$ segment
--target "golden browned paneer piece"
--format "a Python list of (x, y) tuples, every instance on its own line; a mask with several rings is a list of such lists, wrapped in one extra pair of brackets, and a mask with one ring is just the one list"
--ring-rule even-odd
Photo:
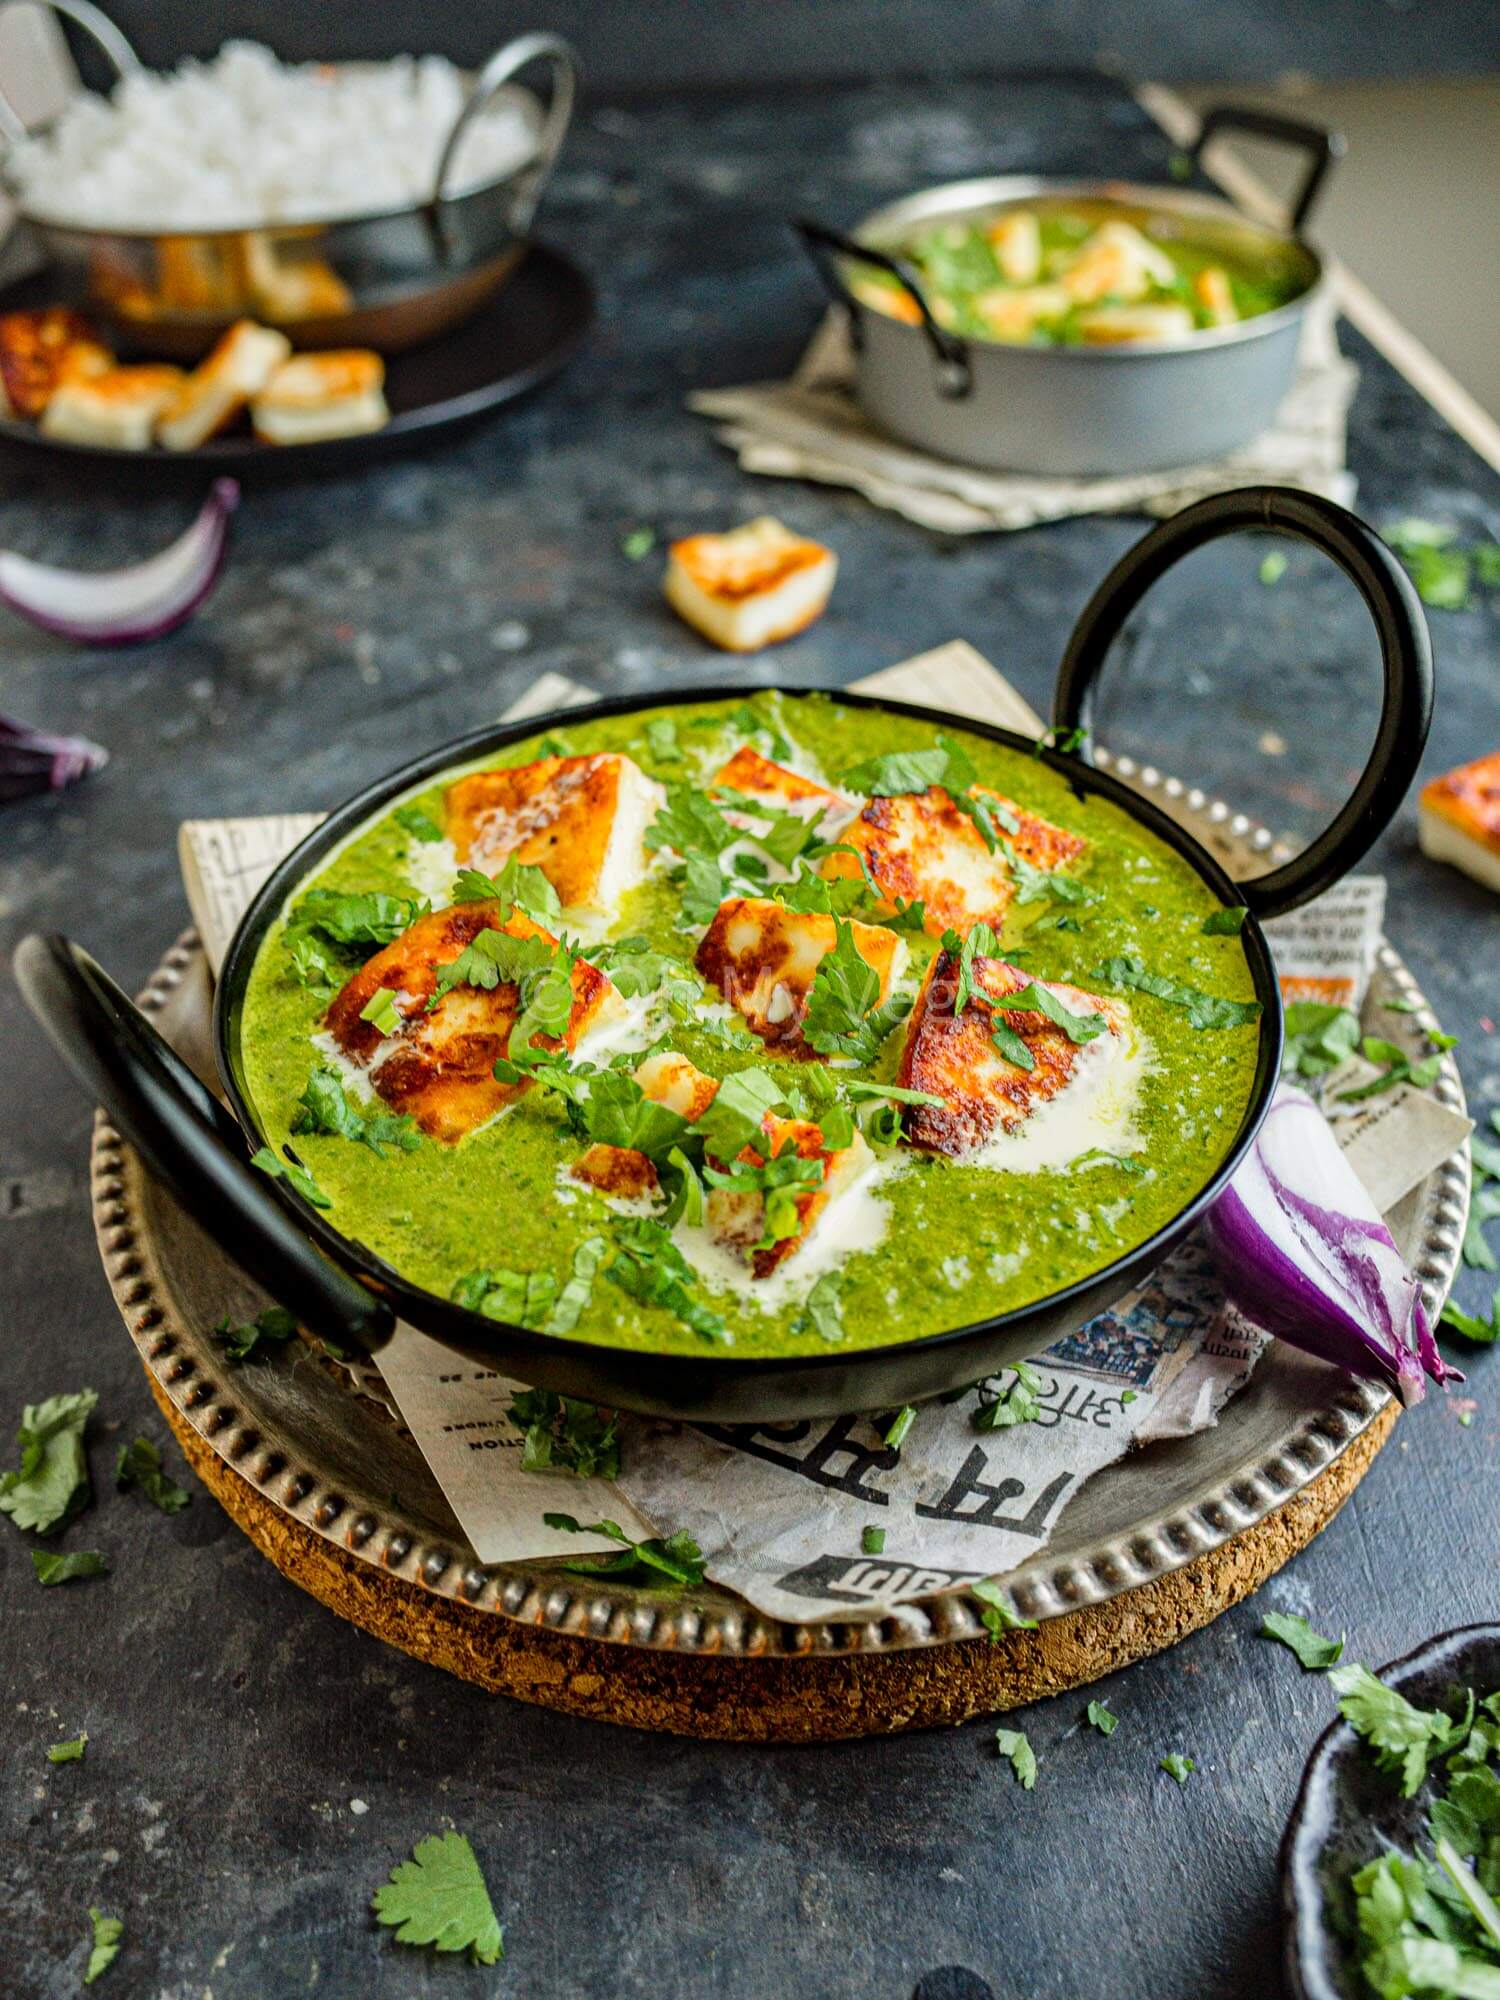
[(740, 747), (716, 773), (711, 784), (716, 788), (728, 788), (774, 810), (789, 812), (812, 821), (827, 818), (845, 819), (854, 811), (854, 802), (833, 790), (767, 758), (749, 745)]
[(716, 1096), (720, 1081), (700, 1071), (688, 1058), (672, 1051), (661, 1051), (644, 1059), (633, 1073), (645, 1096), (675, 1112), (691, 1123), (701, 1117)]
[(1495, 751), (1428, 782), (1419, 795), (1418, 828), (1423, 853), (1460, 869), (1491, 889), (1500, 892), (1500, 751)]
[[(898, 1081), (903, 1086), (942, 1097), (942, 1106), (908, 1105), (902, 1114), (907, 1138), (915, 1146), (963, 1159), (1000, 1130), (1015, 1131), (1039, 1105), (1055, 1097), (1068, 1085), (1085, 1050), (1037, 1010), (995, 1017), (979, 1000), (970, 999), (959, 1017), (953, 1011), (958, 974), (957, 955), (942, 949), (936, 954), (908, 1022)], [(1102, 1015), (1111, 1035), (1123, 1036), (1129, 1016), (1122, 1004), (1058, 982), (1041, 981), (1072, 1013)], [(996, 999), (1022, 990), (1033, 976), (1000, 958), (975, 958), (973, 975), (980, 990)], [(991, 1030), (997, 1017), (1023, 1038), (1035, 1062), (1030, 1072), (1008, 1061), (994, 1045)]]
[(20, 310), (0, 315), (0, 383), (4, 413), (24, 418), (39, 417), (64, 374), (70, 357), (80, 349), (100, 358), (99, 365), (107, 368), (112, 358), (94, 342), (86, 322), (72, 309), (57, 306), (34, 310)]
[(824, 611), (835, 581), (838, 560), (830, 549), (792, 533), (772, 517), (762, 517), (724, 534), (701, 534), (672, 543), (663, 584), (665, 597), (682, 618), (720, 648), (740, 652), (753, 651), (803, 630)]
[[(840, 845), (854, 848), (883, 896), (882, 911), (894, 911), (897, 902), (923, 901), (925, 931), (937, 937), (950, 928), (964, 934), (978, 921), (1000, 928), (1015, 893), (1009, 863), (1003, 849), (991, 854), (971, 818), (959, 810), (944, 787), (934, 786), (923, 793), (873, 798), (839, 836)], [(1017, 823), (1017, 832), (1006, 836), (1018, 855), (1032, 866), (1050, 872), (1066, 866), (1083, 852), (1087, 843), (992, 792), (975, 787), (977, 794)], [(857, 875), (862, 871), (855, 854), (831, 853), (820, 871), (829, 878)]]
[(984, 322), (991, 337), (998, 340), (1022, 342), (1029, 341), (1041, 320), (1058, 318), (1069, 310), (1072, 302), (1059, 285), (1042, 284), (1020, 288), (993, 287), (977, 295), (973, 302), (973, 310)]
[(638, 1199), (654, 1193), (658, 1186), (657, 1172), (649, 1158), (639, 1150), (595, 1142), (569, 1168), (570, 1177), (590, 1186), (603, 1195), (617, 1199)]
[(1040, 275), (1042, 262), (1042, 245), (1038, 218), (1031, 210), (1012, 210), (995, 218), (986, 228), (985, 233), (993, 248), (1001, 273), (1013, 286), (1032, 285)]
[(292, 352), (286, 335), (244, 319), (229, 328), (205, 359), (183, 381), (157, 421), (157, 440), (170, 451), (192, 450), (229, 425), (264, 388), (275, 370)]
[(271, 444), (290, 445), (373, 432), (385, 427), (390, 415), (383, 390), (385, 367), (380, 355), (365, 349), (346, 349), (294, 355), (275, 370), (266, 385), (251, 403), (251, 421), (257, 436)]
[[(835, 920), (831, 915), (793, 912), (774, 899), (735, 897), (721, 903), (696, 953), (697, 968), (744, 1017), (748, 1026), (776, 1052), (803, 1057), (816, 1056), (801, 1034), (808, 996), (821, 959), (835, 947), (837, 936)], [(904, 941), (888, 929), (852, 922), (854, 947), (880, 978), (878, 1005), (883, 1003), (908, 954)]]
[(1188, 306), (1173, 301), (1157, 304), (1101, 305), (1078, 315), (1076, 326), (1082, 340), (1090, 344), (1121, 344), (1137, 342), (1156, 342), (1179, 344), (1191, 338), (1197, 327)]
[[(431, 1138), (454, 1143), (486, 1122), (531, 1087), (530, 1083), (504, 1084), (493, 1078), (494, 1063), (505, 1054), (520, 1009), (516, 984), (497, 984), (492, 990), (463, 983), (453, 987), (427, 1012), (439, 972), (485, 929), (504, 930), (514, 937), (556, 940), (516, 908), (502, 923), (499, 901), (456, 905), (418, 919), (401, 937), (378, 953), (334, 996), (325, 1023), (347, 1059), (369, 1070), (373, 1089), (398, 1112), (410, 1114)], [(579, 960), (572, 969), (573, 1006), (563, 1038), (537, 1037), (541, 1048), (575, 1047), (580, 1035), (619, 997), (601, 971)], [(392, 1037), (362, 1018), (362, 1010), (382, 988), (392, 993), (401, 1024)]]
[(1206, 266), (1195, 275), (1192, 282), (1192, 290), (1199, 305), (1207, 314), (1213, 325), (1235, 324), (1239, 318), (1228, 273), (1221, 266)]
[(613, 912), (621, 895), (640, 880), (646, 865), (644, 834), (665, 799), (665, 791), (624, 755), (605, 753), (587, 756), (543, 758), (516, 768), (479, 772), (458, 781), (446, 792), (446, 827), (460, 862), (493, 874), (512, 856), (521, 864), (540, 868), (566, 908)]
[(245, 281), (257, 312), (268, 321), (279, 323), (339, 315), (352, 309), (355, 295), (324, 257), (302, 253), (304, 244), (257, 231), (247, 232), (243, 239)]
[(1143, 298), (1153, 285), (1171, 286), (1177, 274), (1169, 256), (1129, 222), (1117, 220), (1105, 222), (1094, 230), (1060, 273), (1060, 283), (1074, 303), (1093, 304), (1104, 300), (1137, 301)]
[(747, 1146), (737, 1158), (747, 1164), (780, 1156), (790, 1148), (801, 1158), (821, 1160), (824, 1170), (822, 1181), (798, 1192), (794, 1199), (799, 1223), (794, 1233), (764, 1248), (754, 1247), (765, 1232), (765, 1201), (762, 1193), (710, 1187), (705, 1205), (709, 1227), (715, 1238), (746, 1256), (755, 1278), (765, 1278), (803, 1246), (833, 1201), (874, 1162), (869, 1146), (857, 1129), (849, 1146), (831, 1151), (824, 1147), (822, 1130), (817, 1124), (767, 1113), (762, 1120), (763, 1142), (759, 1147)]
[(110, 367), (98, 372), (75, 370), (71, 363), (42, 413), (40, 428), (45, 435), (70, 442), (126, 450), (148, 450), (156, 420), (183, 380), (183, 370), (166, 364)]

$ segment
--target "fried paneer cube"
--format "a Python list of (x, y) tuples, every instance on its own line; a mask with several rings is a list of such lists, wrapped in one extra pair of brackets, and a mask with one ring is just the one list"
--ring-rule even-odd
[(726, 533), (697, 535), (672, 543), (663, 585), (665, 597), (681, 617), (721, 649), (747, 653), (800, 632), (821, 614), (832, 592), (838, 560), (830, 549), (793, 533), (772, 517), (761, 517)]
[(802, 1159), (822, 1162), (823, 1179), (795, 1193), (796, 1227), (792, 1233), (762, 1248), (756, 1247), (765, 1233), (766, 1199), (760, 1191), (710, 1187), (705, 1204), (709, 1228), (716, 1239), (745, 1256), (755, 1278), (766, 1278), (803, 1246), (836, 1199), (874, 1163), (870, 1148), (857, 1129), (849, 1145), (832, 1151), (824, 1147), (822, 1130), (816, 1123), (767, 1113), (762, 1120), (763, 1144), (747, 1147), (737, 1157), (746, 1166), (783, 1156), (789, 1149)]
[(791, 813), (811, 821), (840, 824), (854, 813), (856, 803), (838, 792), (769, 759), (747, 744), (743, 746), (716, 772), (711, 782), (714, 788), (731, 790), (771, 810)]
[[(1000, 1131), (1014, 1132), (1038, 1107), (1066, 1089), (1093, 1043), (1077, 1045), (1040, 1011), (1008, 1012), (998, 1017), (978, 999), (970, 998), (959, 1016), (954, 1011), (959, 968), (957, 955), (945, 949), (936, 953), (908, 1021), (897, 1081), (904, 1087), (938, 1095), (944, 1104), (906, 1106), (902, 1120), (910, 1144), (957, 1159), (970, 1155)], [(1130, 1016), (1122, 1003), (1053, 981), (1040, 981), (1073, 1014), (1103, 1016), (1109, 1035), (1124, 1040)], [(1020, 991), (1032, 982), (1032, 975), (1000, 958), (975, 958), (973, 976), (979, 991), (995, 1000)], [(991, 1031), (997, 1017), (1023, 1039), (1035, 1063), (1029, 1072), (1006, 1059), (994, 1045)]]
[(109, 366), (111, 357), (94, 343), (86, 322), (70, 308), (56, 306), (35, 310), (18, 310), (0, 315), (0, 394), (4, 414), (35, 419), (43, 411), (65, 371), (70, 357), (79, 349), (102, 357), (101, 366)]
[(565, 908), (614, 913), (621, 895), (640, 880), (647, 865), (644, 834), (665, 800), (665, 789), (647, 777), (631, 759), (615, 752), (571, 757), (546, 757), (518, 767), (474, 773), (457, 781), (446, 794), (447, 829), (460, 862), (493, 874), (512, 856), (521, 864), (542, 869)]
[[(722, 902), (696, 952), (695, 966), (743, 1016), (747, 1024), (767, 1045), (781, 1053), (811, 1058), (815, 1053), (802, 1038), (808, 995), (821, 960), (837, 943), (836, 919), (826, 914), (793, 912), (774, 899), (734, 897)], [(851, 925), (855, 949), (881, 980), (877, 1004), (883, 1004), (908, 955), (904, 942), (891, 930), (856, 922)]]
[(1427, 782), (1419, 795), (1418, 812), (1419, 841), (1423, 852), (1432, 858), (1452, 864), (1493, 890), (1500, 891), (1500, 751), (1495, 751)]
[(655, 1193), (659, 1184), (656, 1170), (650, 1159), (637, 1149), (596, 1142), (588, 1148), (571, 1164), (569, 1176), (591, 1187), (604, 1196), (619, 1200), (638, 1200)]
[(65, 441), (117, 449), (148, 450), (157, 418), (180, 386), (183, 370), (167, 364), (140, 364), (87, 372), (69, 366), (43, 411), (40, 424), (43, 434)]
[(634, 1077), (645, 1096), (673, 1111), (691, 1123), (701, 1117), (718, 1093), (719, 1081), (701, 1071), (685, 1056), (666, 1049), (647, 1057), (635, 1068)]
[[(857, 854), (831, 853), (821, 865), (824, 876), (840, 877), (860, 874), (860, 858), (881, 893), (884, 911), (894, 911), (897, 902), (923, 901), (925, 931), (936, 937), (953, 928), (963, 935), (978, 921), (1000, 928), (1014, 896), (1012, 870), (1003, 848), (991, 853), (971, 818), (960, 810), (944, 787), (934, 786), (922, 793), (872, 798), (839, 836), (840, 844), (855, 849)], [(1017, 824), (1017, 832), (1006, 836), (1016, 853), (1032, 866), (1049, 872), (1066, 866), (1083, 852), (1087, 843), (994, 793), (976, 788), (976, 793)]]
[(1108, 299), (1114, 301), (1137, 301), (1143, 299), (1153, 286), (1171, 287), (1177, 274), (1168, 254), (1127, 221), (1111, 220), (1095, 229), (1060, 273), (1060, 283), (1074, 303), (1092, 304)]
[[(325, 1025), (348, 1060), (369, 1070), (372, 1087), (394, 1110), (411, 1115), (426, 1134), (445, 1143), (462, 1139), (532, 1087), (529, 1082), (502, 1084), (492, 1075), (495, 1062), (504, 1055), (520, 1010), (518, 985), (503, 982), (490, 989), (468, 984), (455, 985), (428, 1011), (440, 971), (483, 931), (496, 928), (519, 938), (555, 939), (516, 907), (502, 923), (498, 900), (456, 905), (422, 917), (350, 979), (330, 1004)], [(604, 973), (580, 960), (571, 968), (573, 1006), (561, 1040), (539, 1035), (538, 1046), (574, 1048), (582, 1033), (609, 1008), (623, 1005)], [(392, 993), (401, 1024), (389, 1037), (361, 1012), (382, 988)]]

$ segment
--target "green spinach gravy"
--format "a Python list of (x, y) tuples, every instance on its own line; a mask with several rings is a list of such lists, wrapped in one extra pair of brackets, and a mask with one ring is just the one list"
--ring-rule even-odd
[[(262, 944), (248, 982), (240, 1033), (247, 1090), (270, 1147), (306, 1170), (333, 1224), (418, 1286), (581, 1341), (666, 1351), (780, 1354), (904, 1342), (1008, 1311), (1089, 1275), (1160, 1229), (1191, 1200), (1232, 1146), (1252, 1089), (1259, 1038), (1252, 976), (1234, 922), (1186, 862), (1108, 800), (1081, 797), (1039, 759), (951, 727), (945, 740), (967, 756), (976, 782), (1084, 841), (1065, 901), (1027, 875), (996, 939), (996, 953), (1034, 979), (1063, 983), (1127, 1009), (1135, 1058), (1128, 1107), (1107, 1143), (1016, 1152), (1013, 1165), (955, 1159), (899, 1143), (894, 1107), (866, 1094), (845, 1104), (871, 1141), (875, 1167), (775, 1273), (756, 1281), (726, 1253), (698, 1255), (708, 1236), (688, 1213), (645, 1265), (621, 1243), (650, 1237), (667, 1195), (622, 1207), (569, 1176), (587, 1141), (560, 1090), (534, 1086), (488, 1124), (449, 1144), (387, 1119), (396, 1141), (362, 1143), (359, 1127), (390, 1109), (352, 1086), (310, 1120), (305, 1105), (311, 1076), (328, 1062), (325, 1016), (331, 997), (384, 940), (345, 943), (305, 922), (309, 890), (428, 899), (435, 909), (453, 901), (454, 853), (443, 838), (445, 779), (410, 795), (346, 844), (300, 889)], [(936, 733), (910, 720), (816, 696), (769, 695), (740, 703), (687, 704), (567, 725), (464, 768), (518, 766), (547, 755), (624, 752), (674, 797), (705, 792), (720, 764), (744, 743), (830, 784), (862, 761), (936, 747)], [(683, 867), (662, 849), (582, 955), (630, 939), (659, 990), (632, 1002), (639, 1020), (634, 1046), (599, 1058), (628, 1076), (650, 1045), (671, 1047), (713, 1078), (755, 1068), (785, 1082), (790, 1109), (807, 1118), (806, 1072), (817, 1067), (841, 1086), (894, 1079), (907, 1025), (897, 1020), (871, 1059), (832, 1068), (775, 1054), (751, 1034), (692, 965), (705, 919), (685, 922)], [(913, 996), (940, 941), (908, 928), (909, 961), (893, 992)], [(547, 923), (554, 934), (581, 935), (565, 917)]]

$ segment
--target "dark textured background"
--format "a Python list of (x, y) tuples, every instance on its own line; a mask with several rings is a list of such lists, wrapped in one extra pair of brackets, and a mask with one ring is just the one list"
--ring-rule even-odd
[[(0, 1681), (8, 1726), (0, 1828), (0, 1993), (73, 1996), (93, 1901), (125, 1918), (129, 1942), (100, 1994), (224, 2000), (572, 1995), (901, 2000), (932, 1966), (970, 1965), (1002, 1996), (1262, 1996), (1277, 1989), (1276, 1844), (1303, 1757), (1333, 1707), (1325, 1685), (1254, 1634), (1269, 1605), (1302, 1610), (1377, 1663), (1444, 1625), (1495, 1615), (1495, 1425), (1480, 1357), (1472, 1429), (1439, 1397), (1407, 1419), (1344, 1514), (1262, 1595), (1177, 1649), (1097, 1688), (1122, 1719), (1111, 1740), (1077, 1730), (1085, 1695), (1024, 1712), (1042, 1767), (1030, 1796), (996, 1760), (990, 1726), (816, 1750), (754, 1751), (614, 1732), (484, 1697), (343, 1627), (263, 1562), (202, 1492), (172, 1520), (106, 1490), (116, 1438), (163, 1431), (99, 1270), (85, 1198), (88, 1112), (0, 980), (0, 1418), (46, 1392), (94, 1383), (105, 1422), (91, 1452), (101, 1501), (63, 1540), (108, 1552), (109, 1580), (39, 1591), (24, 1537), (0, 1523)], [(0, 916), (7, 942), (30, 925), (67, 925), (127, 983), (139, 983), (186, 917), (172, 846), (181, 817), (330, 804), (418, 748), (490, 719), (548, 667), (614, 692), (722, 676), (724, 668), (659, 602), (656, 561), (626, 562), (618, 538), (641, 521), (676, 534), (771, 508), (839, 549), (844, 571), (827, 619), (744, 674), (836, 685), (956, 634), (972, 639), (1042, 708), (1069, 621), (1142, 522), (1104, 519), (950, 544), (833, 491), (746, 481), (680, 403), (687, 387), (785, 371), (819, 309), (782, 219), (805, 205), (844, 219), (921, 181), (1009, 165), (1161, 175), (1168, 150), (1122, 93), (1092, 85), (985, 83), (931, 93), (897, 86), (727, 98), (596, 108), (572, 147), (545, 225), (598, 276), (604, 313), (589, 350), (548, 393), (451, 449), (340, 482), (251, 493), (221, 589), (192, 628), (137, 653), (83, 656), (8, 619), (0, 628), (4, 710), (98, 736), (115, 761), (86, 787), (0, 815)], [(1103, 734), (1304, 833), (1345, 787), (1371, 728), (1373, 648), (1347, 586), (1303, 554), (1266, 590), (1247, 543), (1205, 552), (1152, 598), (1134, 630)], [(1410, 807), (1377, 851), (1393, 887), (1390, 932), (1439, 1003), (1476, 1101), (1497, 1102), (1495, 900), (1417, 856)], [(1351, 451), (1369, 517), (1431, 512), (1475, 532), (1500, 528), (1500, 483), (1354, 335), (1362, 373)], [(450, 1820), (474, 1839), (511, 1939), (503, 1969), (436, 1963), (375, 1933), (367, 1895), (417, 1838)], [(147, 553), (183, 521), (180, 496), (115, 497), (7, 462), (0, 488), (0, 544), (104, 565)], [(1494, 605), (1433, 619), (1441, 682), (1430, 772), (1497, 740)], [(44, 1746), (87, 1727), (87, 1761), (52, 1769)], [(1155, 1769), (1170, 1749), (1198, 1762), (1183, 1792)]]

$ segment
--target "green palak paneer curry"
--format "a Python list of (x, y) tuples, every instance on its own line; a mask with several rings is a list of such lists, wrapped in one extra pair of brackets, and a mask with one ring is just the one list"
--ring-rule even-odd
[(1253, 1086), (1260, 1014), (1238, 924), (1186, 862), (1107, 799), (1081, 797), (1040, 759), (977, 736), (826, 698), (770, 695), (569, 723), (422, 787), (351, 838), (297, 891), (258, 949), (239, 1025), (244, 1077), (269, 1145), (257, 1158), (408, 1280), (497, 1318), (584, 1341), (671, 1351), (779, 1354), (907, 1341), (1019, 1307), (1097, 1270), (1157, 1231), (1192, 1200), (1234, 1143)]

